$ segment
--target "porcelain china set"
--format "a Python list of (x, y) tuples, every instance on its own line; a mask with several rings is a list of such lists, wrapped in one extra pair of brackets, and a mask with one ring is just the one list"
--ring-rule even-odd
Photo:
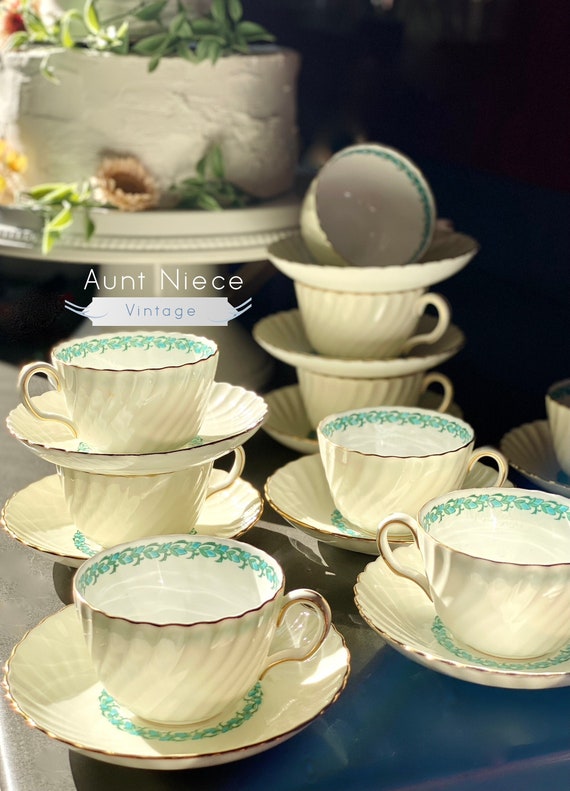
[[(77, 569), (73, 585), (74, 604), (45, 619), (16, 645), (5, 669), (4, 687), (13, 707), (31, 724), (78, 751), (111, 763), (148, 768), (173, 769), (223, 763), (268, 749), (306, 726), (336, 700), (348, 680), (349, 658), (345, 643), (332, 624), (329, 605), (318, 592), (303, 588), (285, 593), (284, 571), (270, 555), (238, 540), (261, 516), (262, 501), (258, 492), (240, 477), (246, 457), (241, 445), (261, 426), (267, 410), (264, 400), (253, 392), (214, 381), (218, 356), (216, 344), (207, 338), (181, 333), (148, 332), (98, 336), (61, 343), (53, 349), (51, 361), (25, 365), (18, 380), (23, 403), (11, 412), (6, 422), (13, 436), (39, 456), (55, 464), (58, 472), (13, 495), (3, 508), (3, 526), (17, 540)], [(45, 374), (55, 389), (33, 396), (30, 383), (37, 373)], [(229, 472), (213, 468), (214, 461), (231, 452), (235, 459)]]
[[(305, 198), (300, 236), (273, 244), (269, 254), (276, 267), (294, 280), (300, 310), (274, 315), (256, 325), (254, 336), (273, 356), (296, 367), (299, 385), (268, 396), (270, 412), (266, 430), (282, 443), (308, 455), (279, 468), (266, 482), (265, 495), (272, 507), (294, 526), (332, 546), (381, 556), (369, 564), (355, 583), (355, 601), (364, 620), (405, 656), (440, 672), (480, 684), (528, 689), (570, 684), (570, 500), (559, 495), (570, 472), (570, 380), (553, 385), (547, 396), (549, 450), (559, 474), (552, 494), (513, 487), (507, 479), (508, 457), (513, 463), (513, 437), (503, 440), (504, 455), (491, 448), (475, 448), (473, 427), (461, 419), (444, 383), (444, 403), (427, 405), (420, 400), (431, 376), (426, 370), (448, 358), (462, 346), (460, 331), (448, 326), (442, 337), (421, 335), (445, 325), (448, 314), (426, 287), (460, 270), (476, 252), (477, 244), (462, 235), (441, 231), (430, 253), (433, 200), (422, 175), (396, 152), (375, 146), (356, 146), (341, 153), (322, 169)], [(398, 210), (385, 215), (380, 186), (390, 167), (396, 167), (392, 188), (399, 194)], [(439, 311), (428, 327), (409, 322), (428, 302)], [(458, 343), (445, 346), (451, 332)], [(404, 197), (415, 191), (416, 201)], [(305, 433), (316, 429), (314, 440)]]
[[(287, 446), (304, 453), (317, 452), (316, 426), (325, 416), (351, 408), (383, 405), (420, 406), (446, 411), (459, 409), (453, 404), (453, 385), (445, 375), (430, 370), (454, 356), (464, 344), (463, 332), (451, 322), (451, 310), (444, 296), (426, 289), (460, 271), (479, 250), (476, 241), (466, 235), (436, 228), (435, 204), (429, 185), (415, 165), (398, 151), (373, 144), (348, 147), (327, 162), (309, 188), (301, 210), (301, 234), (271, 244), (267, 256), (280, 271), (293, 280), (299, 308), (266, 317), (252, 331), (257, 342), (274, 357), (295, 367), (299, 385), (274, 391), (267, 396), (269, 414), (263, 430)], [(429, 390), (434, 384), (443, 394)]]

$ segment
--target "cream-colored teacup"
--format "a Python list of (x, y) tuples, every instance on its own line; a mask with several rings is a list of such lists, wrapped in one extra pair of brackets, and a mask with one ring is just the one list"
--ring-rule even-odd
[(207, 497), (230, 486), (242, 473), (245, 461), (244, 449), (239, 447), (234, 450), (235, 459), (231, 469), (217, 483), (210, 483), (214, 460), (178, 471), (151, 475), (108, 475), (58, 467), (67, 506), (75, 527), (89, 538), (103, 547), (110, 547), (123, 542), (155, 535), (189, 532), (195, 525)]
[(570, 476), (570, 379), (566, 379), (553, 384), (548, 390), (546, 396), (546, 409), (555, 454), (561, 469)]
[[(130, 711), (152, 722), (178, 724), (197, 722), (222, 714), (230, 718), (246, 704), (243, 699), (275, 664), (291, 660), (302, 661), (314, 654), (330, 631), (330, 607), (320, 593), (302, 588), (285, 594), (284, 573), (275, 559), (260, 549), (235, 540), (218, 540), (210, 536), (171, 535), (151, 538), (119, 545), (86, 561), (75, 574), (73, 593), (87, 646), (97, 674), (106, 691)], [(286, 614), (292, 605), (298, 612)]]
[[(386, 293), (350, 293), (321, 289), (295, 281), (295, 290), (299, 308), (308, 340), (315, 351), (326, 356), (346, 358), (391, 358), (406, 354), (418, 344), (433, 344), (441, 338), (449, 326), (451, 315), (449, 304), (442, 295), (420, 289)], [(420, 319), (428, 306), (434, 306), (437, 312), (437, 322), (429, 332), (415, 334)]]
[[(183, 445), (196, 435), (205, 415), (210, 391), (218, 363), (217, 345), (209, 339), (191, 334), (159, 332), (123, 332), (115, 335), (105, 334), (60, 343), (52, 349), (51, 363), (35, 362), (22, 367), (19, 379), (19, 388), (25, 407), (38, 418), (57, 421), (64, 424), (94, 452), (127, 453), (146, 453), (173, 449)], [(64, 394), (68, 415), (39, 411), (34, 404), (29, 391), (30, 380), (37, 373), (46, 374), (51, 384)]]
[[(570, 499), (540, 491), (511, 488), (485, 488), (450, 492), (423, 505), (416, 520), (408, 514), (393, 514), (381, 521), (378, 530), (378, 544), (385, 561), (394, 572), (417, 583), (433, 603), (441, 624), (433, 624), (438, 632), (446, 627), (458, 641), (479, 651), (499, 657), (518, 659), (536, 658), (555, 651), (570, 640)], [(390, 547), (388, 531), (396, 525), (403, 525), (410, 530), (421, 554), (421, 572), (403, 564), (396, 551)]]
[(468, 473), (476, 462), (484, 458), (491, 458), (498, 467), (496, 485), (501, 486), (507, 478), (508, 462), (498, 451), (487, 447), (474, 448), (474, 430), (464, 421), (435, 411), (413, 407), (390, 407), (380, 406), (330, 415), (322, 420), (317, 428), (320, 455), (334, 504), (344, 517), (368, 533), (375, 535), (378, 522), (387, 514), (398, 510), (414, 514), (429, 499), (461, 486)]
[(345, 377), (334, 377), (298, 368), (297, 375), (302, 398), (309, 420), (314, 428), (325, 417), (331, 414), (380, 404), (386, 405), (415, 406), (421, 394), (433, 384), (439, 384), (443, 391), (442, 398), (435, 411), (445, 412), (452, 403), (454, 392), (452, 383), (447, 376), (438, 372), (420, 372), (405, 376), (374, 379), (357, 379)]

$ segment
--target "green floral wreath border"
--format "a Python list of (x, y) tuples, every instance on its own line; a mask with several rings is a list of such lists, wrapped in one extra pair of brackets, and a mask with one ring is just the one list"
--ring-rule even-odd
[(197, 354), (202, 359), (212, 356), (216, 350), (213, 346), (192, 338), (138, 334), (134, 335), (103, 337), (83, 341), (59, 349), (54, 355), (55, 359), (67, 363), (79, 358), (85, 358), (88, 354), (101, 353), (108, 351), (127, 351), (131, 349), (138, 349), (147, 350), (154, 348), (166, 351), (179, 351)]

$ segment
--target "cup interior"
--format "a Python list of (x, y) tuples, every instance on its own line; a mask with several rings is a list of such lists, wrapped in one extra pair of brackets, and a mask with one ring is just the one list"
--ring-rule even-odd
[(565, 498), (532, 490), (488, 488), (468, 491), (455, 491), (427, 503), (420, 511), (419, 522), (423, 530), (437, 542), (455, 551), (475, 557), (496, 562), (534, 566), (570, 564), (570, 501)]
[(320, 422), (317, 433), (338, 447), (364, 454), (402, 458), (411, 457), (422, 457), (451, 452), (467, 446), (474, 440), (473, 428), (463, 421), (434, 411), (417, 408), (409, 409), (375, 407), (365, 410), (351, 411), (329, 416)]
[(570, 408), (570, 379), (566, 379), (552, 385), (547, 392), (547, 398), (559, 405)]
[(222, 543), (211, 537), (179, 536), (160, 537), (131, 542), (100, 553), (84, 563), (76, 574), (74, 585), (74, 598), (86, 602), (88, 606), (112, 617), (157, 625), (214, 622), (227, 618), (234, 618), (259, 608), (275, 597), (283, 587), (283, 573), (276, 561), (264, 552), (241, 542), (226, 540)]
[(89, 337), (73, 343), (68, 342), (56, 346), (53, 352), (53, 360), (66, 365), (99, 370), (145, 370), (178, 367), (206, 360), (216, 354), (217, 348), (215, 342), (203, 337), (179, 333), (151, 333), (120, 333), (116, 335), (103, 335)]

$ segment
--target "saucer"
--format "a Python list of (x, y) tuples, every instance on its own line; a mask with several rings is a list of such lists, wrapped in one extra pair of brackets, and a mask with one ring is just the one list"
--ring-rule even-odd
[[(312, 348), (306, 336), (299, 309), (292, 309), (267, 316), (256, 324), (253, 329), (253, 337), (266, 351), (274, 357), (292, 366), (323, 374), (357, 378), (375, 378), (403, 376), (436, 367), (457, 353), (465, 343), (465, 336), (459, 328), (451, 323), (442, 338), (434, 344), (416, 346), (408, 357), (385, 359), (346, 359), (329, 357), (317, 354)], [(434, 316), (423, 316), (419, 323), (418, 332), (429, 332), (437, 320)]]
[[(307, 454), (319, 452), (318, 443), (315, 431), (312, 427), (305, 410), (299, 386), (294, 384), (274, 390), (264, 395), (268, 408), (268, 416), (262, 427), (265, 432), (279, 443), (299, 453)], [(419, 405), (424, 408), (432, 409), (442, 397), (430, 392), (425, 392), (420, 396)], [(448, 413), (456, 417), (462, 418), (462, 411), (454, 402), (449, 408)]]
[(501, 440), (500, 448), (512, 467), (523, 476), (540, 488), (547, 491), (564, 496), (570, 497), (570, 477), (561, 470), (554, 452), (548, 420), (538, 420), (523, 425), (508, 432)]
[(99, 683), (92, 667), (74, 604), (48, 617), (26, 634), (14, 649), (6, 665), (3, 685), (12, 706), (29, 724), (80, 753), (105, 762), (134, 768), (176, 770), (223, 764), (257, 754), (285, 741), (315, 720), (335, 701), (344, 688), (350, 671), (350, 657), (342, 637), (334, 627), (318, 651), (305, 662), (285, 662), (277, 666), (255, 685), (245, 698), (214, 719), (185, 727), (156, 725), (133, 716), (110, 697)]
[[(570, 685), (570, 643), (553, 655), (534, 660), (513, 661), (486, 656), (457, 643), (437, 617), (432, 603), (416, 584), (392, 572), (380, 556), (368, 565), (358, 577), (354, 591), (356, 604), (363, 619), (391, 645), (406, 657), (435, 671), (466, 681), (483, 685), (516, 689), (538, 689)], [(397, 547), (398, 556), (411, 566), (420, 569), (420, 555), (416, 547)]]
[(293, 280), (309, 286), (343, 292), (362, 293), (382, 293), (425, 288), (449, 278), (465, 267), (478, 251), (478, 243), (472, 238), (461, 233), (437, 230), (429, 247), (419, 262), (403, 266), (369, 267), (339, 266), (318, 264), (308, 249), (299, 232), (271, 244), (268, 249), (268, 257), (278, 270)]
[[(15, 493), (4, 505), (0, 522), (8, 534), (23, 544), (50, 556), (54, 561), (76, 567), (103, 549), (100, 545), (88, 538), (76, 528), (69, 516), (60, 480), (56, 474), (44, 478)], [(240, 538), (260, 519), (263, 509), (263, 500), (259, 492), (245, 480), (238, 478), (233, 484), (207, 498), (201, 510), (198, 521), (190, 533), (212, 535), (224, 538)], [(212, 482), (224, 476), (224, 471), (213, 469)]]
[[(334, 505), (326, 479), (320, 456), (315, 454), (302, 457), (287, 464), (280, 468), (267, 479), (264, 490), (265, 496), (270, 506), (293, 526), (298, 528), (312, 537), (339, 548), (374, 555), (378, 554), (375, 537), (366, 534), (358, 527), (346, 520)], [(478, 462), (467, 476), (462, 488), (485, 487), (496, 477), (496, 472), (490, 467)], [(390, 531), (390, 540), (396, 543), (409, 543), (411, 539), (409, 531), (401, 532), (395, 529)], [(512, 486), (507, 480), (503, 486)], [(378, 521), (384, 516), (379, 514)]]
[[(141, 454), (100, 453), (87, 447), (80, 439), (73, 437), (70, 430), (60, 423), (36, 418), (21, 404), (9, 413), (6, 423), (10, 433), (42, 459), (63, 467), (69, 467), (84, 471), (111, 474), (155, 474), (179, 470), (218, 458), (243, 444), (258, 430), (266, 416), (267, 406), (264, 400), (252, 391), (225, 383), (213, 383), (206, 416), (200, 429), (200, 435), (182, 447), (167, 451)], [(32, 398), (32, 402), (44, 411), (67, 412), (62, 394), (52, 390)]]

